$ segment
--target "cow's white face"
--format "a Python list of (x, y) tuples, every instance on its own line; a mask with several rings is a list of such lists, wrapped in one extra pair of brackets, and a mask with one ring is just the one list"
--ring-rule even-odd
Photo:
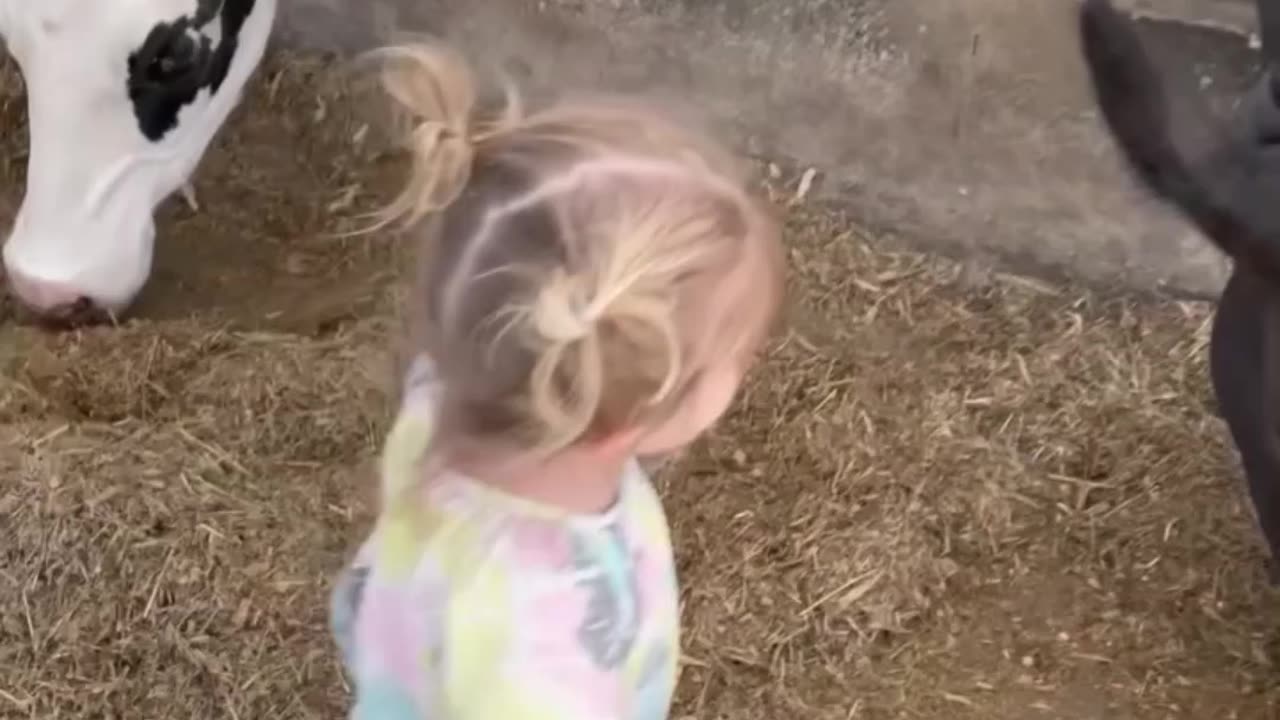
[(152, 264), (155, 207), (185, 183), (238, 99), (263, 55), (276, 11), (276, 0), (0, 0), (0, 36), (22, 70), (28, 98), (30, 148), (25, 196), (2, 255), (11, 291), (21, 302), (42, 315), (57, 317), (88, 306), (117, 313), (130, 304), (147, 280)]

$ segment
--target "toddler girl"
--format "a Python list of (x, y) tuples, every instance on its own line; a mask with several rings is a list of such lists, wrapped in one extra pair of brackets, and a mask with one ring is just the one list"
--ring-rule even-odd
[(690, 443), (724, 413), (772, 324), (784, 288), (779, 229), (769, 212), (748, 194), (724, 153), (691, 132), (639, 105), (615, 100), (565, 103), (525, 116), (513, 101), (490, 122), (479, 121), (473, 80), (465, 64), (447, 49), (420, 44), (385, 50), (384, 86), (417, 122), (410, 136), (415, 159), (411, 181), (382, 218), (412, 226), (424, 242), (419, 278), (407, 315), (410, 352), (400, 412), (383, 452), (381, 510), (377, 524), (333, 593), (333, 628), (356, 689), (352, 717), (361, 720), (664, 720), (671, 704), (679, 652), (677, 587), (668, 529), (658, 497), (635, 458), (671, 453)]

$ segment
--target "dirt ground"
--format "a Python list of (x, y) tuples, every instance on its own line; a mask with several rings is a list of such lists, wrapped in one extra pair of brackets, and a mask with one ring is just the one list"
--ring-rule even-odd
[[(1082, 289), (974, 273), (949, 262), (900, 251), (892, 238), (869, 238), (848, 220), (799, 203), (790, 211), (791, 322), (725, 425), (658, 478), (673, 524), (683, 585), (685, 657), (675, 718), (706, 720), (821, 719), (1280, 718), (1280, 621), (1233, 454), (1213, 410), (1204, 368), (1209, 306), (1101, 298)], [(329, 583), (369, 524), (369, 467), (387, 418), (388, 339), (404, 248), (385, 238), (332, 238), (398, 180), (399, 165), (382, 152), (320, 59), (274, 60), (207, 160), (198, 180), (199, 212), (174, 201), (163, 209), (160, 266), (135, 318), (121, 326), (52, 334), (18, 324), (0, 307), (0, 718), (341, 718), (347, 695), (324, 622)], [(24, 146), (20, 90), (10, 77), (0, 94), (0, 213), (14, 207)], [(795, 183), (784, 174), (773, 183), (783, 199)]]

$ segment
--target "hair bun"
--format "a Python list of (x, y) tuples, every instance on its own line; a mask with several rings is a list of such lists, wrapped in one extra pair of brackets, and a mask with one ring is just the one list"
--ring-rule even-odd
[(541, 338), (556, 343), (578, 342), (592, 333), (602, 311), (588, 300), (580, 279), (574, 277), (562, 269), (557, 269), (542, 287), (530, 311), (530, 320), (534, 330)]
[(368, 232), (398, 221), (407, 226), (452, 204), (468, 183), (476, 152), (473, 121), (477, 103), (477, 94), (471, 70), (461, 55), (447, 47), (433, 44), (417, 43), (382, 48), (371, 53), (382, 61), (381, 81), (386, 93), (391, 96), (413, 126), (405, 139), (413, 159), (409, 181), (399, 195), (375, 216), (377, 220)]

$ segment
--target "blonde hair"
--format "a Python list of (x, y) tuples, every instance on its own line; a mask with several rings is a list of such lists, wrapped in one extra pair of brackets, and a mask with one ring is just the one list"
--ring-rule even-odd
[[(406, 187), (378, 214), (376, 226), (420, 227), (424, 238), (420, 273), (408, 315), (411, 350), (431, 357), (444, 386), (439, 432), (454, 439), (503, 444), (520, 451), (551, 453), (591, 437), (669, 418), (714, 356), (751, 352), (765, 339), (784, 292), (778, 223), (764, 205), (748, 195), (734, 161), (717, 146), (642, 104), (617, 98), (564, 102), (527, 115), (510, 87), (497, 111), (483, 115), (473, 74), (458, 53), (438, 45), (419, 43), (381, 49), (383, 86), (412, 123), (406, 138), (414, 160)], [(726, 282), (744, 271), (743, 282)]]

